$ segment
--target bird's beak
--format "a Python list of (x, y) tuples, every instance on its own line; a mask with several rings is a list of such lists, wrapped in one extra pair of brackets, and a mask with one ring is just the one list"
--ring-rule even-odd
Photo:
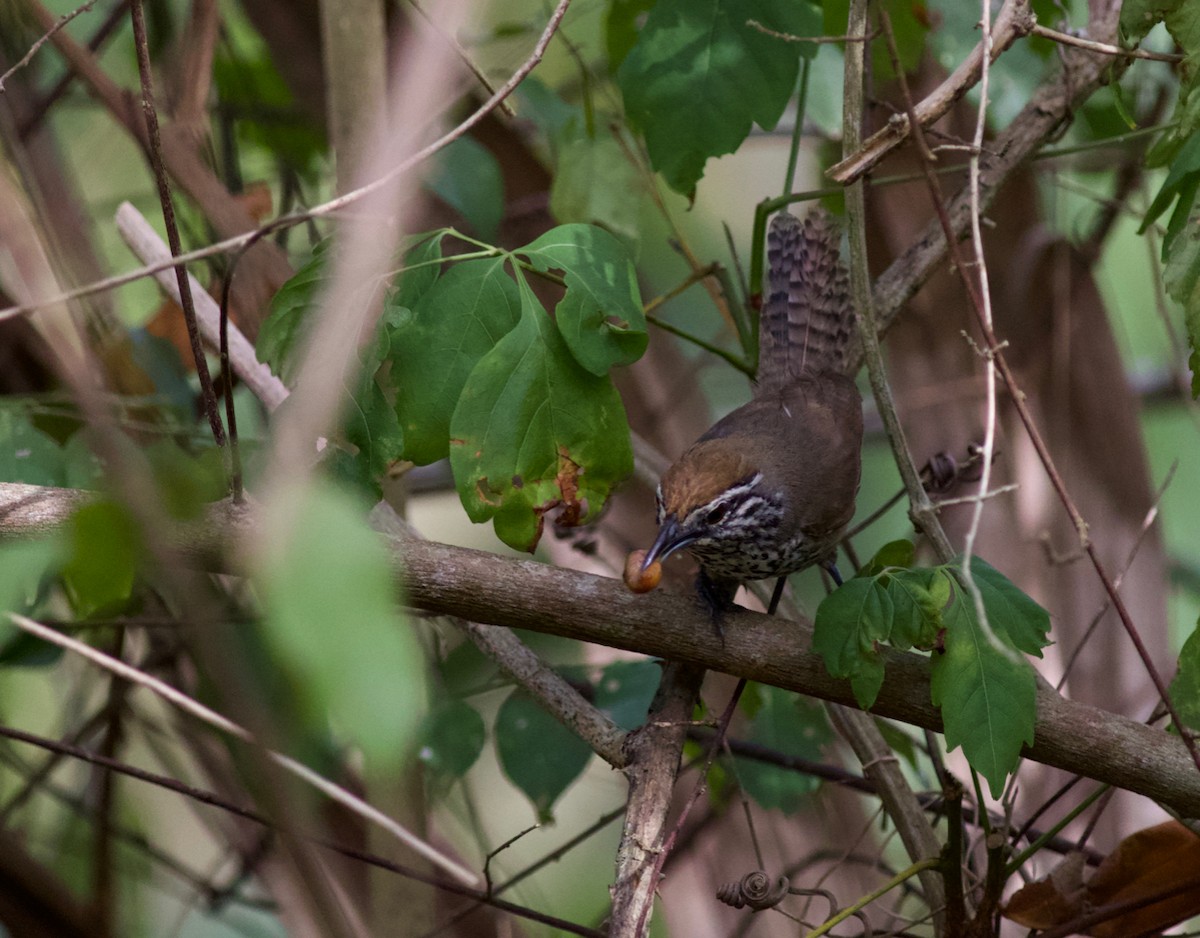
[(671, 514), (665, 517), (660, 527), (655, 541), (644, 557), (641, 567), (642, 572), (647, 570), (651, 563), (664, 560), (675, 551), (688, 545), (698, 538), (697, 534), (684, 534), (675, 515)]

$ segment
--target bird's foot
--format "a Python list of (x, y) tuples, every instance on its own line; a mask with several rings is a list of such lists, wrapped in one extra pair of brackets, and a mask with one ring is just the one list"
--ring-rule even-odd
[(702, 570), (696, 580), (697, 591), (702, 601), (709, 612), (711, 622), (719, 640), (724, 645), (723, 619), (728, 612), (737, 607), (732, 601), (739, 584), (735, 581), (719, 580), (711, 577)]

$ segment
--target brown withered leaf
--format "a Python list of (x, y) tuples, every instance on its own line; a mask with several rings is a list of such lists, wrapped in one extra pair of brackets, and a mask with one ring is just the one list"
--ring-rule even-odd
[(1175, 895), (1111, 919), (1092, 928), (1088, 933), (1099, 938), (1128, 938), (1153, 934), (1200, 913), (1200, 837), (1177, 821), (1171, 820), (1135, 833), (1124, 839), (1103, 862), (1087, 884), (1087, 894), (1090, 906), (1095, 907), (1131, 902), (1179, 890)]
[(1082, 853), (1070, 853), (1045, 878), (1030, 883), (1015, 893), (1004, 907), (1003, 915), (1021, 926), (1039, 929), (1047, 929), (1071, 920), (1083, 912), (1086, 892), (1083, 877), (1085, 858)]

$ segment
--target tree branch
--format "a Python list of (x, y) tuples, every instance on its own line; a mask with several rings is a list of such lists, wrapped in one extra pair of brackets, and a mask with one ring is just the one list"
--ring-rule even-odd
[[(819, 657), (811, 651), (811, 622), (788, 622), (743, 610), (729, 613), (724, 648), (711, 641), (708, 614), (691, 597), (661, 592), (634, 596), (621, 581), (436, 543), (389, 538), (397, 569), (411, 606), (485, 623), (529, 629), (694, 664), (855, 707), (849, 683), (831, 678)], [(1022, 752), (1027, 758), (1142, 794), (1191, 817), (1200, 816), (1200, 779), (1180, 739), (1163, 731), (1062, 697), (1044, 683), (1039, 686), (1035, 742)], [(0, 541), (56, 531), (91, 494), (74, 490), (4, 483), (0, 484)], [(872, 713), (940, 732), (940, 715), (930, 700), (928, 660), (918, 655), (885, 649), (886, 677)], [(230, 546), (249, 535), (256, 523), (252, 510), (221, 502), (201, 522), (168, 531), (172, 543), (188, 563), (213, 571), (233, 572)]]

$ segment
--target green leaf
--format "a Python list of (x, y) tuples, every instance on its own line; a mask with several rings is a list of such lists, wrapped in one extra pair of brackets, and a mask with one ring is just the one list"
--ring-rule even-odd
[(939, 570), (917, 569), (894, 571), (887, 576), (886, 589), (893, 603), (894, 619), (890, 640), (895, 647), (904, 650), (914, 647), (928, 649), (934, 646), (942, 626), (942, 610), (949, 598), (949, 585), (946, 574)]
[[(1184, 217), (1189, 213), (1196, 194), (1196, 182), (1200, 177), (1200, 132), (1188, 138), (1173, 160), (1167, 176), (1148, 209), (1138, 232), (1140, 235), (1178, 199), (1176, 211), (1182, 210)], [(1172, 240), (1168, 238), (1163, 245), (1164, 259)]]
[(1177, 672), (1169, 687), (1170, 697), (1181, 719), (1186, 726), (1194, 730), (1200, 730), (1200, 626), (1198, 626), (1185, 642), (1180, 653)]
[(421, 238), (404, 255), (404, 268), (386, 301), (385, 307), (397, 310), (412, 309), (440, 277), (443, 266), (440, 262), (442, 258), (441, 242), (448, 233), (446, 229), (441, 229)]
[(314, 247), (312, 256), (279, 290), (272, 299), (269, 314), (261, 326), (256, 346), (257, 358), (264, 363), (289, 387), (294, 384), (310, 323), (320, 285), (326, 275), (326, 266), (330, 261), (331, 239), (325, 239)]
[(567, 787), (581, 775), (591, 756), (591, 750), (582, 740), (547, 713), (538, 703), (521, 690), (516, 690), (505, 700), (497, 714), (494, 731), (496, 746), (501, 766), (508, 777), (532, 802), (537, 812), (539, 822), (552, 822), (551, 807)]
[(213, 446), (206, 446), (194, 452), (186, 452), (173, 441), (164, 439), (146, 447), (143, 451), (150, 465), (161, 498), (168, 512), (176, 519), (189, 519), (197, 517), (206, 505), (223, 498), (228, 494), (223, 451)]
[[(1200, 397), (1200, 212), (1191, 217), (1183, 231), (1173, 240), (1167, 252), (1166, 263), (1163, 274), (1163, 283), (1168, 295), (1183, 307), (1185, 324), (1190, 348), (1189, 366), (1192, 371), (1192, 392), (1194, 397)], [(1200, 182), (1200, 172), (1196, 178)]]
[(522, 277), (519, 282), (522, 305), (520, 322), (473, 368), (450, 421), (450, 460), (463, 507), (475, 523), (493, 518), (497, 535), (514, 548), (532, 551), (540, 538), (543, 513), (562, 504), (565, 524), (589, 520), (598, 513), (612, 488), (632, 471), (632, 453), (627, 423), (620, 398), (610, 381), (584, 371), (569, 352), (559, 332)]
[(480, 651), (472, 641), (463, 641), (440, 662), (439, 670), (443, 687), (446, 693), (453, 696), (461, 697), (479, 693), (490, 688), (498, 682), (499, 670), (495, 663)]
[(59, 535), (33, 540), (20, 540), (9, 543), (0, 544), (0, 614), (7, 612), (25, 612), (40, 590), (40, 583), (46, 575), (56, 571), (66, 554), (67, 546)]
[(636, 246), (639, 234), (639, 200), (632, 195), (638, 187), (637, 172), (610, 131), (605, 127), (596, 136), (583, 132), (569, 138), (560, 149), (550, 193), (550, 209), (557, 221), (564, 224), (573, 222), (596, 224), (620, 237), (631, 246)]
[[(1032, 666), (1006, 643), (998, 647), (986, 635), (977, 618), (974, 602), (958, 587), (945, 613), (944, 653), (932, 656), (932, 700), (941, 710), (947, 747), (951, 750), (961, 745), (969, 764), (987, 779), (993, 797), (1000, 797), (1006, 776), (1015, 768), (1023, 745), (1033, 744), (1036, 713), (1036, 683)], [(1002, 642), (1007, 634), (993, 623), (993, 633)], [(988, 607), (989, 619), (994, 611)]]
[(868, 710), (875, 701), (884, 676), (884, 666), (875, 643), (888, 640), (892, 630), (894, 611), (892, 599), (878, 579), (852, 578), (827, 596), (818, 608), (814, 624), (813, 648), (823, 659), (832, 677), (849, 679), (857, 701), (861, 707)]
[(0, 481), (48, 486), (60, 486), (64, 484), (66, 472), (65, 458), (61, 448), (51, 437), (34, 427), (23, 408), (3, 405), (0, 409)]
[[(268, 119), (243, 119), (237, 121), (238, 136), (261, 145), (293, 169), (301, 173), (315, 173), (319, 160), (327, 151), (324, 133), (317, 120), (308, 117), (305, 109), (299, 106), (285, 80), (273, 64), (267, 44), (260, 34), (239, 16), (223, 17), (221, 41), (216, 43), (213, 60), (213, 78), (222, 107), (234, 114), (251, 115), (270, 114), (276, 116)], [(157, 33), (165, 37), (174, 33)], [(160, 5), (152, 3), (150, 10)]]
[(359, 350), (358, 382), (344, 413), (343, 422), (346, 439), (359, 450), (354, 459), (356, 480), (373, 497), (378, 497), (381, 491), (379, 482), (393, 462), (402, 457), (404, 439), (395, 408), (381, 384), (390, 369), (380, 371), (380, 366), (390, 355), (391, 338), (400, 321), (408, 318), (400, 309), (385, 307), (372, 340)]
[(76, 614), (82, 618), (112, 615), (125, 611), (130, 599), (138, 568), (144, 550), (140, 531), (135, 521), (123, 506), (107, 499), (86, 503), (74, 512), (68, 525), (69, 554), (61, 572), (67, 595)]
[(1157, 23), (1162, 22), (1184, 55), (1184, 61), (1178, 66), (1179, 94), (1174, 116), (1178, 126), (1164, 134), (1164, 139), (1182, 140), (1200, 128), (1200, 10), (1194, 0), (1125, 0), (1121, 8), (1119, 27), (1123, 41), (1128, 45), (1134, 45), (1142, 40)]
[(358, 742), (373, 769), (398, 769), (408, 755), (419, 726), (425, 704), (423, 652), (397, 606), (393, 574), (384, 545), (365, 522), (366, 507), (329, 484), (319, 482), (306, 489), (274, 497), (265, 516), (263, 544), (268, 546), (255, 578), (264, 605), (263, 635), (274, 657), (297, 690), (302, 724), (320, 734), (330, 722)]
[(461, 137), (439, 152), (437, 165), (425, 183), (426, 187), (469, 221), (477, 236), (488, 241), (494, 241), (504, 214), (505, 201), (503, 176), (498, 161), (488, 149), (471, 137)]
[(888, 568), (893, 567), (905, 568), (911, 566), (915, 553), (915, 548), (912, 541), (905, 539), (899, 539), (883, 545), (876, 553), (859, 571), (855, 576), (862, 577), (874, 577)]
[[(783, 754), (815, 762), (821, 760), (823, 748), (832, 741), (833, 736), (822, 705), (774, 687), (763, 686), (759, 708), (745, 735), (747, 740)], [(807, 796), (821, 784), (816, 777), (794, 770), (742, 757), (736, 757), (737, 775), (746, 791), (761, 807), (768, 809), (778, 809), (791, 814), (808, 804)]]
[(520, 317), (520, 297), (517, 287), (505, 271), (505, 258), (491, 258), (457, 263), (433, 283), (417, 302), (409, 319), (391, 332), (391, 349), (397, 392), (395, 408), (404, 437), (404, 456), (421, 466), (448, 456), (451, 419), (469, 376), (485, 355), (493, 351), (499, 341), (515, 327)]
[(595, 688), (593, 703), (620, 727), (626, 730), (636, 729), (644, 723), (648, 710), (660, 683), (662, 669), (655, 661), (619, 661), (606, 666)]
[(475, 708), (461, 700), (450, 699), (443, 702), (428, 713), (421, 728), (418, 756), (434, 777), (430, 790), (436, 793), (443, 787), (446, 780), (454, 780), (464, 776), (481, 754), (486, 738), (486, 728), (482, 717)]
[(892, 751), (905, 760), (912, 769), (916, 770), (918, 766), (917, 760), (918, 754), (917, 748), (912, 737), (903, 728), (883, 719), (875, 718), (875, 723), (884, 740)]
[(654, 5), (655, 0), (611, 0), (605, 22), (605, 45), (610, 73), (615, 74), (638, 39), (638, 23)]
[(982, 596), (989, 624), (999, 637), (1020, 651), (1040, 658), (1042, 648), (1049, 644), (1047, 637), (1050, 626), (1049, 613), (997, 570), (981, 558), (971, 557), (972, 576)]
[(0, 664), (22, 666), (39, 666), (52, 663), (61, 657), (61, 648), (35, 637), (13, 625), (5, 613), (11, 612), (26, 613), (37, 600), (48, 577), (58, 570), (66, 553), (66, 545), (61, 535), (34, 540), (21, 540), (0, 545)]
[(582, 366), (595, 375), (604, 377), (614, 365), (628, 365), (640, 358), (647, 346), (646, 324), (638, 287), (636, 270), (623, 245), (609, 233), (593, 225), (569, 224), (552, 229), (519, 251), (538, 270), (562, 269), (567, 289), (555, 312), (555, 320), (571, 352)]
[(708, 158), (735, 151), (746, 138), (754, 122), (767, 131), (775, 126), (794, 90), (801, 56), (812, 58), (817, 51), (813, 43), (792, 43), (767, 35), (746, 24), (753, 19), (771, 30), (801, 36), (819, 36), (823, 25), (819, 10), (802, 0), (659, 0), (650, 12), (634, 46), (619, 69), (618, 78), (630, 124), (643, 133), (652, 163), (673, 189), (691, 197)]

